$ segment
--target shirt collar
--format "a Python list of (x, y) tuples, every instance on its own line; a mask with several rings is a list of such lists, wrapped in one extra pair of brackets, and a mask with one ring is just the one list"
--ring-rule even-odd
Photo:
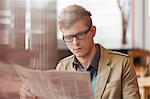
[(97, 70), (98, 68), (99, 61), (100, 57), (100, 49), (98, 45), (96, 45), (96, 52), (94, 57), (90, 65)]
[[(91, 68), (91, 67), (97, 70), (98, 68), (99, 61), (100, 57), (100, 47), (98, 45), (94, 45), (96, 46), (96, 52), (94, 58), (93, 58), (91, 63), (89, 67)], [(79, 66), (83, 68), (83, 67), (76, 57), (74, 55), (73, 67), (77, 70), (78, 67), (79, 69)]]

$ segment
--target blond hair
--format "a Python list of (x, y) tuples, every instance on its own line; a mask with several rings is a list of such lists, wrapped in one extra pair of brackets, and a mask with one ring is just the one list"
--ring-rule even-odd
[(64, 29), (68, 29), (69, 28), (78, 21), (82, 19), (84, 20), (86, 25), (89, 27), (92, 25), (91, 14), (91, 13), (81, 6), (74, 4), (75, 5), (71, 5), (63, 9), (59, 17), (58, 18), (58, 26), (61, 30), (63, 27)]

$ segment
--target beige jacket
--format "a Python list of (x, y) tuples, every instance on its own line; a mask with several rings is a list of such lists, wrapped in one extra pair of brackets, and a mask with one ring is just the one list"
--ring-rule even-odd
[[(131, 60), (128, 55), (122, 54), (120, 53), (107, 50), (100, 45), (101, 52), (101, 56), (100, 58), (98, 71), (97, 75), (96, 99), (140, 99), (139, 90), (136, 75), (134, 68), (134, 66)], [(73, 55), (64, 59), (59, 62), (56, 69), (59, 70), (72, 71), (76, 71), (75, 68), (74, 69), (72, 65), (73, 59)]]

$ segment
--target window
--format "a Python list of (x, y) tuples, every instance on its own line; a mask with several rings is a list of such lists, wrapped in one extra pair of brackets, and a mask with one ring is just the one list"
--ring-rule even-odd
[[(85, 0), (87, 1), (81, 0), (57, 0), (57, 15), (59, 15), (61, 10), (68, 5), (73, 4), (77, 4), (81, 5), (87, 9), (87, 10), (91, 11), (92, 15), (93, 23), (97, 28), (97, 32), (95, 37), (94, 40), (96, 43), (100, 43), (101, 44), (105, 47), (111, 49), (132, 48), (131, 36), (131, 30), (127, 30), (127, 32), (129, 32), (126, 36), (127, 42), (126, 44), (122, 44), (123, 32), (122, 21), (122, 14), (120, 9), (119, 8), (118, 4), (125, 4), (123, 3), (128, 4), (129, 7), (130, 3), (126, 1), (128, 0), (119, 0), (122, 2), (118, 3), (118, 0)], [(58, 35), (57, 33), (58, 44), (58, 48), (65, 48), (65, 44), (61, 42), (62, 38), (62, 35), (60, 31), (58, 30), (57, 29)], [(126, 5), (125, 6), (122, 7), (126, 7)], [(131, 9), (126, 9), (129, 10)], [(61, 45), (63, 44), (64, 46)], [(130, 16), (129, 14), (128, 16)]]

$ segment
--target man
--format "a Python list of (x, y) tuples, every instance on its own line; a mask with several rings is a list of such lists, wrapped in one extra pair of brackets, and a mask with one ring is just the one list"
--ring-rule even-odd
[(117, 52), (113, 52), (106, 49), (99, 44), (94, 44), (94, 43), (93, 39), (96, 33), (96, 27), (92, 24), (91, 13), (82, 7), (78, 5), (71, 5), (65, 8), (64, 8), (59, 17), (58, 21), (58, 25), (63, 34), (63, 39), (65, 42), (68, 48), (68, 49), (74, 54), (70, 56), (61, 60), (58, 64), (56, 68), (57, 70), (70, 71), (79, 71), (83, 72), (88, 71), (91, 73), (91, 77), (93, 92), (95, 99), (140, 99), (137, 80), (132, 61), (131, 60), (128, 55), (122, 54)]
[(98, 44), (94, 44), (94, 43), (93, 39), (96, 33), (96, 27), (92, 24), (91, 13), (82, 7), (77, 5), (72, 5), (65, 8), (64, 8), (59, 17), (58, 21), (58, 25), (63, 34), (63, 40), (65, 41), (68, 48), (73, 54), (73, 55), (68, 57), (64, 59), (59, 62), (56, 69), (58, 70), (73, 71), (82, 71), (80, 72), (88, 71), (91, 73), (91, 77), (93, 92), (96, 99), (140, 99), (137, 80), (136, 75), (134, 68), (134, 66), (131, 60), (128, 55), (122, 54), (117, 52), (113, 52), (106, 49), (100, 45)]

